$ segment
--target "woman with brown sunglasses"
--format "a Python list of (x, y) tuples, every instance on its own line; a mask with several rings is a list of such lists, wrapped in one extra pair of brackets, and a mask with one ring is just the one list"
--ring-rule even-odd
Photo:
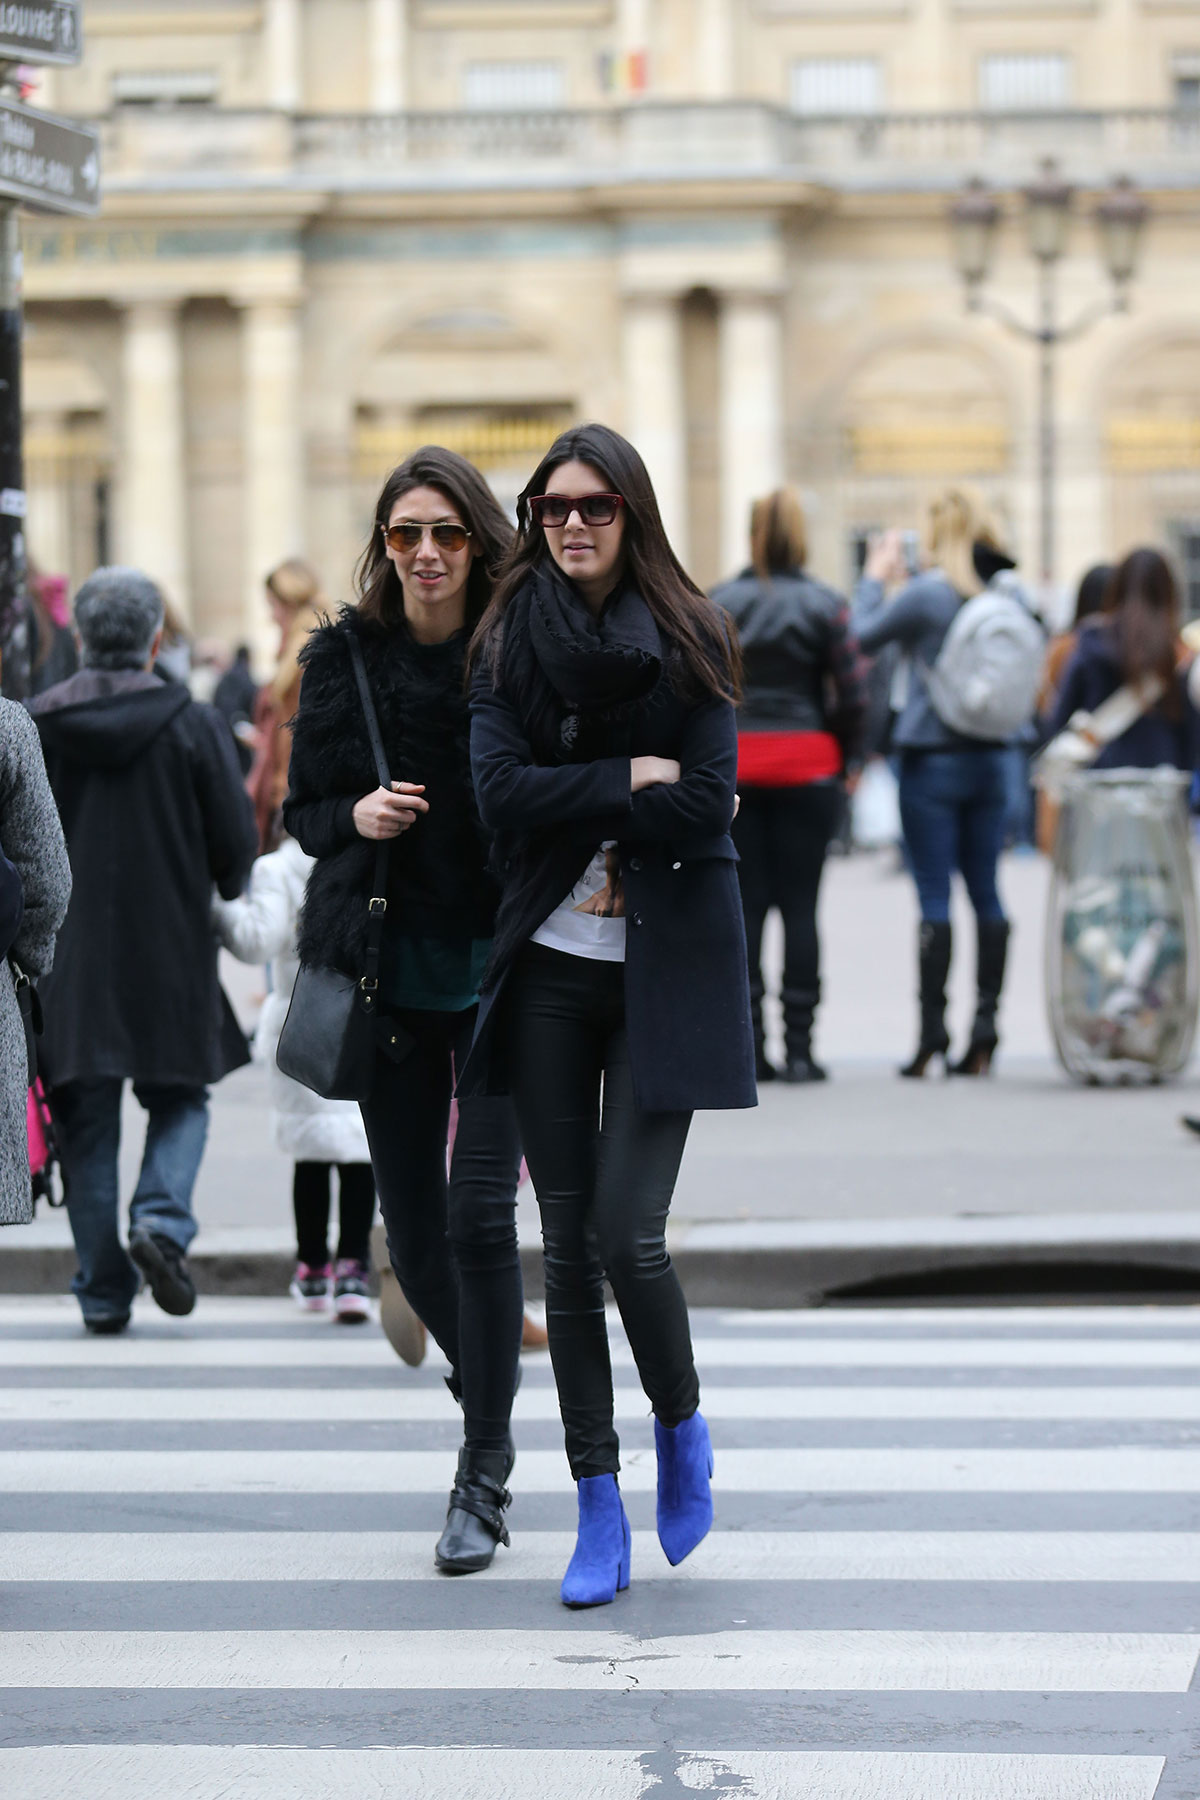
[(511, 1090), (542, 1218), (550, 1347), (579, 1507), (579, 1537), (560, 1592), (568, 1607), (608, 1603), (629, 1581), (630, 1534), (617, 1485), (619, 1462), (603, 1295), (607, 1275), (656, 1421), (659, 1541), (673, 1565), (693, 1550), (711, 1525), (712, 1446), (701, 1414), (686, 1304), (665, 1246), (665, 1225), (694, 1109), (754, 1106), (756, 1093), (744, 929), (729, 826), (735, 810), (737, 666), (723, 616), (689, 579), (672, 553), (645, 466), (634, 447), (607, 427), (590, 424), (563, 434), (540, 464), (518, 502), (518, 537), (472, 645), (472, 761), (482, 819), (495, 830), (504, 886), (475, 1043), (459, 1086), (460, 1097)]
[[(489, 843), (475, 806), (470, 770), (465, 673), (467, 643), (491, 596), (493, 575), (511, 546), (512, 529), (479, 471), (452, 451), (427, 446), (393, 471), (379, 496), (372, 534), (357, 571), (358, 604), (312, 634), (301, 658), (304, 673), (294, 731), (285, 827), (317, 861), (309, 881), (299, 939), (301, 961), (360, 975), (376, 843), (391, 840), (379, 982), (381, 1029), (373, 1089), (362, 1106), (392, 1266), (404, 1294), (452, 1365), (448, 1384), (465, 1409), (465, 1438), (436, 1564), (446, 1574), (485, 1568), (507, 1535), (503, 1517), (514, 1450), (509, 1426), (524, 1308), (514, 1216), (521, 1153), (513, 1110), (506, 1098), (463, 1102), (447, 1180), (447, 1138), (454, 1073), (471, 1043), (479, 984), (493, 932), (497, 891), (487, 871)], [(352, 634), (361, 646), (392, 784), (380, 787), (347, 641)]]

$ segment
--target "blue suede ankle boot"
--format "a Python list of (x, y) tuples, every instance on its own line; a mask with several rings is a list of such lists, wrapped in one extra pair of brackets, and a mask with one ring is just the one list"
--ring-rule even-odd
[(655, 1437), (658, 1466), (657, 1493), (657, 1531), (664, 1553), (672, 1566), (681, 1563), (708, 1533), (714, 1519), (710, 1485), (713, 1468), (713, 1453), (707, 1425), (698, 1411), (693, 1416), (670, 1429), (655, 1419)]
[(614, 1474), (582, 1478), (577, 1482), (579, 1519), (577, 1543), (561, 1586), (561, 1600), (568, 1607), (577, 1608), (609, 1603), (630, 1584), (631, 1533)]

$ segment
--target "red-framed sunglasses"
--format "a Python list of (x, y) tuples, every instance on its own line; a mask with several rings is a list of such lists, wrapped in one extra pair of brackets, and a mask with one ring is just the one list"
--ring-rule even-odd
[(579, 497), (547, 493), (531, 497), (529, 503), (533, 517), (544, 528), (560, 528), (565, 526), (572, 512), (577, 512), (585, 526), (604, 526), (613, 523), (624, 502), (622, 495), (607, 493), (595, 493)]

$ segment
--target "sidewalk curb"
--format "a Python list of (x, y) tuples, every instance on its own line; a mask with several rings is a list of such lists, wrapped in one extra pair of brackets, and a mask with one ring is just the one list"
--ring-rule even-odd
[[(1082, 1285), (1102, 1292), (1110, 1269), (1114, 1290), (1200, 1294), (1200, 1225), (1182, 1213), (1069, 1217), (1043, 1220), (1015, 1217), (977, 1221), (960, 1219), (889, 1222), (765, 1224), (687, 1224), (672, 1233), (672, 1257), (691, 1305), (769, 1309), (817, 1306), (862, 1286), (928, 1276), (950, 1295), (959, 1276), (965, 1290), (978, 1292), (989, 1271), (1003, 1271), (1017, 1293), (1022, 1270), (1046, 1282), (1052, 1271), (1073, 1270), (1088, 1277)], [(189, 1259), (200, 1294), (257, 1296), (286, 1293), (294, 1268), (294, 1249), (286, 1232), (213, 1233)], [(67, 1292), (75, 1267), (74, 1251), (57, 1241), (10, 1246), (0, 1239), (0, 1294), (59, 1294)], [(532, 1300), (544, 1297), (541, 1246), (525, 1244), (521, 1256), (526, 1293)]]

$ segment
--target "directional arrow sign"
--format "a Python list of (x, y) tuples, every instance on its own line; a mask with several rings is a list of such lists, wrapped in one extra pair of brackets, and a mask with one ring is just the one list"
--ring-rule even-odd
[(79, 0), (42, 0), (42, 4), (24, 3), (20, 0), (0, 0), (0, 60), (39, 64), (74, 64), (80, 60), (82, 41)]
[(44, 211), (91, 216), (99, 210), (99, 144), (96, 132), (5, 99), (0, 101), (0, 197), (21, 201)]

